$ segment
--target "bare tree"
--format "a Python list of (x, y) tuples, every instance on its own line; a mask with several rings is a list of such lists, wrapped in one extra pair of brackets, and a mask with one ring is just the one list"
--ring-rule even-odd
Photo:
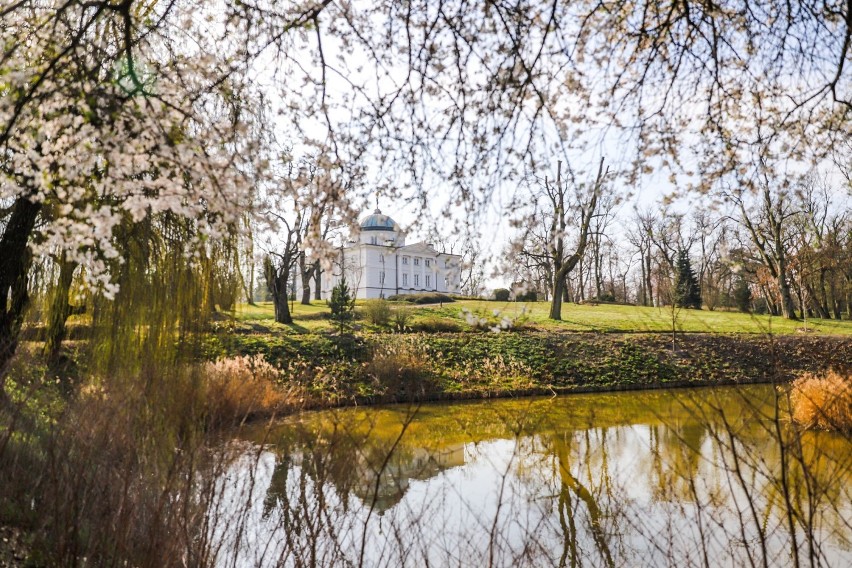
[(779, 294), (782, 313), (786, 319), (796, 319), (795, 308), (791, 292), (791, 280), (789, 272), (790, 230), (790, 221), (799, 213), (787, 191), (772, 189), (773, 183), (765, 173), (755, 199), (750, 199), (750, 194), (745, 187), (740, 186), (723, 194), (735, 205), (739, 214), (734, 218), (745, 228), (758, 259), (775, 281)]
[[(596, 177), (588, 190), (572, 179), (570, 184), (562, 177), (562, 161), (558, 161), (556, 180), (552, 182), (546, 177), (542, 186), (539, 198), (540, 206), (533, 216), (533, 220), (528, 229), (522, 234), (520, 246), (523, 254), (532, 259), (537, 260), (540, 266), (551, 269), (551, 307), (549, 317), (555, 320), (561, 320), (561, 308), (567, 285), (567, 277), (580, 261), (585, 253), (593, 220), (598, 213), (597, 209), (608, 171), (602, 158), (599, 164)], [(575, 210), (579, 212), (579, 217), (576, 221), (576, 244), (569, 253), (569, 229), (572, 223), (572, 214)], [(546, 226), (546, 232), (538, 234), (534, 231)], [(541, 243), (542, 235), (547, 239)], [(573, 197), (570, 190), (573, 185)]]

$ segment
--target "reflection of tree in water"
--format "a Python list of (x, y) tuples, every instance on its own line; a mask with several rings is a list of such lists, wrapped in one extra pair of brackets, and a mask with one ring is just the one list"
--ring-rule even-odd
[[(848, 507), (852, 466), (848, 438), (799, 433), (785, 425), (782, 441), (772, 438), (772, 389), (764, 389), (760, 394), (710, 396), (710, 392), (591, 397), (593, 412), (581, 405), (582, 397), (553, 401), (495, 403), (495, 409), (479, 404), (430, 407), (405, 431), (405, 413), (390, 409), (320, 415), (334, 418), (291, 423), (276, 440), (277, 463), (264, 502), (264, 514), (280, 521), (290, 549), (311, 557), (317, 540), (335, 549), (334, 558), (349, 558), (358, 544), (396, 550), (415, 547), (423, 557), (437, 535), (448, 554), (457, 546), (472, 553), (489, 544), (470, 540), (491, 525), (503, 564), (514, 558), (508, 533), (519, 526), (537, 553), (548, 559), (544, 564), (613, 566), (643, 556), (650, 563), (681, 558), (708, 565), (717, 553), (733, 559), (778, 562), (791, 539), (783, 520), (789, 507), (804, 552), (830, 537), (848, 548), (851, 531)], [(459, 477), (430, 486), (438, 493), (426, 499), (462, 503), (469, 524), (452, 528), (459, 534), (443, 532), (439, 503), (424, 516), (419, 488), (410, 503), (399, 506), (417, 480), (432, 479), (457, 466), (473, 470), (490, 463), (497, 478), (511, 479), (506, 506), (489, 519), (491, 508), (453, 491)], [(488, 454), (499, 445), (514, 456), (507, 465)], [(794, 490), (786, 495), (779, 481), (780, 467), (787, 467), (787, 480)], [(381, 529), (366, 529), (373, 512)], [(525, 526), (516, 515), (534, 510)], [(769, 553), (761, 551), (756, 542), (764, 541)], [(501, 501), (503, 494), (486, 498)]]
[[(577, 566), (581, 559), (578, 550), (579, 539), (576, 524), (581, 515), (580, 506), (585, 509), (589, 530), (596, 548), (606, 566), (614, 566), (613, 556), (610, 550), (610, 538), (605, 525), (606, 517), (611, 517), (611, 511), (603, 510), (593, 492), (580, 481), (572, 472), (572, 449), (573, 433), (554, 434), (551, 440), (552, 450), (557, 461), (559, 477), (561, 481), (558, 497), (558, 506), (559, 522), (564, 534), (564, 547), (558, 566)], [(600, 433), (604, 440), (597, 447), (600, 451), (602, 460), (606, 465), (606, 429), (601, 429)], [(599, 487), (593, 489), (606, 492), (607, 467), (602, 467)], [(585, 433), (585, 446), (589, 451), (592, 446), (588, 429)], [(605, 494), (604, 502), (610, 504), (612, 500), (610, 494)]]
[(677, 418), (666, 424), (649, 424), (650, 442), (650, 454), (652, 458), (652, 467), (654, 498), (661, 501), (678, 501), (684, 503), (692, 502), (696, 499), (694, 481), (698, 476), (702, 458), (702, 446), (708, 435), (708, 425), (702, 421)]
[[(315, 491), (321, 492), (330, 485), (343, 500), (345, 509), (349, 507), (349, 497), (354, 496), (380, 514), (400, 502), (413, 480), (426, 480), (454, 467), (465, 465), (464, 444), (460, 443), (441, 448), (411, 447), (403, 441), (391, 450), (385, 437), (353, 434), (353, 429), (339, 424), (331, 432), (321, 433), (305, 428), (299, 428), (288, 445), (276, 448), (279, 456), (265, 500), (265, 513), (276, 507), (288, 508), (288, 476), (299, 475), (310, 481)], [(306, 486), (303, 481), (298, 487)]]

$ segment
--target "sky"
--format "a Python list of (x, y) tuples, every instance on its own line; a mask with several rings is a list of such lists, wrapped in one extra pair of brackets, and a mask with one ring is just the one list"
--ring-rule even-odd
[[(467, 231), (479, 242), (480, 246), (490, 257), (487, 287), (505, 286), (509, 281), (499, 273), (499, 261), (515, 231), (509, 223), (531, 199), (529, 185), (522, 184), (517, 177), (496, 180), (487, 188), (490, 196), (472, 213), (464, 207), (451, 204), (457, 188), (434, 173), (420, 170), (422, 194), (416, 190), (410, 173), (403, 170), (384, 171), (376, 153), (361, 156), (361, 165), (365, 170), (355, 201), (363, 216), (372, 212), (378, 204), (383, 213), (390, 215), (409, 233), (409, 242), (429, 239), (433, 226), (460, 249)], [(329, 108), (329, 119), (344, 130), (351, 121), (350, 114), (358, 106), (353, 102), (352, 85), (360, 85), (373, 96), (391, 90), (405, 74), (405, 69), (383, 69), (383, 73), (375, 74), (366, 55), (351, 45), (343, 45), (326, 36), (323, 42), (323, 54), (331, 66), (325, 76), (325, 95), (329, 101), (349, 100), (346, 104)], [(623, 232), (634, 209), (661, 209), (664, 200), (672, 212), (687, 213), (702, 202), (702, 197), (694, 193), (684, 195), (683, 189), (690, 180), (682, 175), (673, 181), (670, 171), (664, 167), (662, 157), (651, 155), (642, 160), (653, 169), (630, 185), (621, 177), (612, 180), (616, 190), (624, 199), (618, 208), (618, 222), (613, 223), (611, 238), (623, 243)], [(579, 135), (582, 139), (569, 141), (573, 147), (562, 155), (575, 169), (587, 171), (578, 178), (587, 179), (601, 156), (616, 171), (624, 170), (638, 153), (634, 137), (624, 129), (617, 128), (601, 116), (591, 116), (591, 125)], [(306, 138), (327, 143), (327, 126), (315, 103), (323, 95), (314, 85), (306, 84), (300, 94), (304, 102), (303, 121), (295, 128), (289, 112), (274, 113), (280, 141), (292, 148), (294, 155), (313, 153), (313, 147), (302, 142)], [(282, 64), (270, 55), (257, 62), (258, 77), (269, 77), (268, 84), (260, 86), (274, 99), (283, 77), (288, 84), (299, 80), (300, 74), (315, 79), (321, 75), (315, 62), (317, 44), (308, 36), (291, 59)], [(546, 149), (560, 135), (552, 125), (545, 127), (537, 144)], [(552, 178), (558, 154), (553, 153), (546, 166), (536, 168), (535, 174), (541, 177), (549, 170)], [(680, 145), (687, 147), (697, 140), (695, 132), (678, 132)], [(698, 156), (688, 156), (682, 165), (683, 170), (697, 170)], [(436, 121), (442, 118), (441, 108), (426, 108)], [(567, 106), (582, 104), (569, 96), (559, 104)], [(475, 180), (477, 173), (471, 168), (471, 181), (484, 185), (487, 181)], [(282, 98), (276, 102), (284, 107), (293, 102)], [(390, 195), (387, 186), (397, 187), (397, 195)], [(354, 149), (344, 148), (343, 155), (352, 153)], [(571, 109), (579, 114), (588, 109)], [(341, 58), (348, 60), (348, 67), (341, 63)], [(793, 165), (793, 171), (806, 169)]]

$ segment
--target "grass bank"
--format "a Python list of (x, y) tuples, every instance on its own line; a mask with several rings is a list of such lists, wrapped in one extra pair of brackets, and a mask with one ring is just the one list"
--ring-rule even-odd
[(327, 334), (222, 333), (210, 335), (207, 354), (211, 358), (259, 354), (282, 371), (283, 386), (304, 393), (303, 408), (415, 400), (439, 400), (517, 396), (535, 394), (582, 392), (792, 380), (803, 373), (817, 373), (829, 369), (852, 370), (852, 342), (848, 337), (820, 335), (781, 335), (685, 333), (678, 334), (674, 351), (670, 334), (648, 333), (566, 333), (558, 331), (524, 331), (501, 333), (417, 333), (387, 334), (369, 333), (340, 337)]

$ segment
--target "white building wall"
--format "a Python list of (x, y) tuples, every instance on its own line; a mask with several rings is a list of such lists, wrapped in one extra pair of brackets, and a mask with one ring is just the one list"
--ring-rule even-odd
[[(393, 295), (433, 291), (447, 293), (459, 293), (461, 273), (460, 274), (461, 257), (437, 252), (409, 251), (375, 245), (359, 243), (344, 249), (342, 253), (347, 281), (357, 299), (386, 298)], [(322, 299), (328, 299), (334, 286), (339, 283), (340, 261), (335, 263), (332, 274), (324, 273), (322, 277)], [(408, 264), (404, 264), (403, 257), (408, 257)], [(381, 279), (384, 271), (384, 283)], [(427, 286), (427, 275), (430, 279)], [(426, 266), (427, 259), (430, 265)]]

